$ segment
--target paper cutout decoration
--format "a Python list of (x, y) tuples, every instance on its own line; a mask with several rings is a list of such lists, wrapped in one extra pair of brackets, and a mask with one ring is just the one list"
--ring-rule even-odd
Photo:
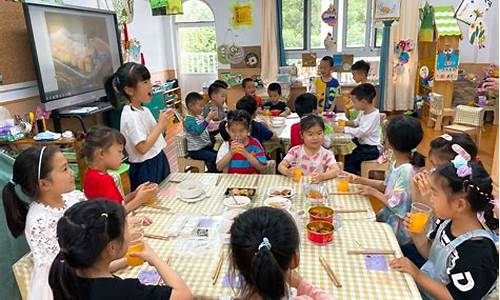
[(450, 49), (439, 50), (436, 56), (436, 67), (434, 79), (437, 81), (457, 80), (458, 76), (459, 54), (459, 49), (454, 49), (448, 48)]
[(329, 32), (324, 40), (324, 45), (326, 49), (328, 54), (331, 55), (335, 52), (336, 42), (333, 37), (332, 33)]
[(375, 4), (374, 19), (382, 20), (399, 19), (400, 15), (400, 0), (375, 0)]
[(408, 63), (410, 57), (409, 53), (414, 50), (415, 46), (415, 43), (411, 40), (401, 40), (397, 45), (396, 43), (395, 52), (398, 56), (399, 64), (404, 64)]
[(489, 10), (493, 2), (492, 0), (463, 0), (455, 12), (454, 17), (458, 20), (463, 22), (468, 25), (470, 25), (474, 22), (478, 22), (478, 19), (484, 18), (485, 13)]
[(337, 25), (337, 11), (333, 4), (330, 4), (329, 8), (322, 13), (321, 18), (323, 22), (332, 27)]
[(229, 45), (228, 52), (226, 55), (227, 60), (232, 64), (237, 64), (241, 63), (244, 59), (245, 55), (244, 49), (241, 47), (234, 44), (230, 46)]
[(354, 55), (350, 54), (336, 54), (332, 56), (333, 60), (333, 71), (336, 72), (347, 72), (351, 70), (351, 67), (353, 63)]
[(316, 67), (317, 65), (317, 54), (315, 53), (303, 53), (302, 56), (302, 66), (305, 67)]
[(243, 47), (242, 50), (244, 54), (243, 58), (240, 62), (231, 64), (231, 68), (235, 69), (248, 68), (260, 68), (261, 66), (261, 47), (259, 46), (246, 46), (248, 47)]
[(469, 29), (469, 41), (472, 45), (476, 46), (481, 49), (485, 47), (486, 37), (486, 29), (487, 31), (486, 25), (483, 19), (479, 19), (476, 21), (474, 21), (470, 24)]
[(223, 44), (217, 48), (217, 50), (218, 60), (220, 64), (230, 64), (229, 59), (228, 61), (227, 57), (229, 50), (229, 45)]
[(426, 3), (423, 8), (420, 9), (420, 28), (418, 38), (419, 41), (424, 42), (433, 42), (434, 38), (434, 10), (432, 6), (427, 2)]
[(419, 75), (421, 79), (427, 79), (429, 77), (430, 73), (429, 68), (425, 65), (421, 67), (419, 71)]
[(176, 15), (183, 14), (183, 11), (182, 0), (149, 0), (150, 2), (152, 13), (153, 16), (172, 15)]
[(133, 17), (134, 11), (133, 12), (134, 4), (134, 0), (113, 0), (112, 3), (114, 10), (115, 11), (117, 15), (118, 23), (122, 24), (123, 23), (129, 24), (133, 21)]
[(244, 3), (240, 3), (243, 1), (235, 0), (232, 5), (232, 11), (231, 26), (236, 29), (242, 27), (248, 27), (253, 25), (253, 14), (252, 3), (249, 1), (245, 1)]

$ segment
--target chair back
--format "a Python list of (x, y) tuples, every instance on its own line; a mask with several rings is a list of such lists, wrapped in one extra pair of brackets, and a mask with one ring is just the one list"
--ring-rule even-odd
[(430, 103), (430, 113), (434, 115), (441, 115), (444, 109), (444, 99), (443, 95), (435, 93), (429, 93)]
[(482, 107), (476, 107), (464, 105), (458, 105), (456, 108), (454, 123), (476, 127), (482, 127), (484, 123), (484, 116), (485, 112)]
[(12, 267), (13, 272), (22, 298), (24, 300), (28, 299), (28, 292), (31, 281), (33, 269), (33, 261), (31, 252), (29, 252), (16, 262)]
[(187, 146), (187, 142), (186, 137), (184, 132), (182, 132), (175, 136), (175, 141), (177, 153), (177, 157), (181, 157), (184, 158), (188, 157)]

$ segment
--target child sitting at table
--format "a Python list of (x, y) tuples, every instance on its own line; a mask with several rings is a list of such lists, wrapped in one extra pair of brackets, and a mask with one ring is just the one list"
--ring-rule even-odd
[[(60, 250), (53, 260), (48, 281), (52, 289), (55, 299), (61, 300), (72, 299), (191, 299), (192, 297), (188, 287), (179, 275), (153, 251), (146, 241), (141, 241), (144, 249), (140, 252), (127, 252), (131, 240), (139, 238), (141, 233), (129, 231), (122, 206), (111, 201), (99, 200), (79, 203), (67, 210), (57, 224), (57, 234)], [(109, 267), (111, 262), (121, 258), (125, 255), (146, 261), (155, 268), (166, 285), (145, 285), (136, 278), (121, 279), (113, 274)]]
[(315, 287), (301, 277), (296, 269), (299, 267), (300, 259), (299, 247), (300, 243), (300, 235), (294, 220), (290, 214), (283, 210), (269, 207), (259, 207), (248, 210), (236, 217), (230, 229), (231, 269), (231, 277), (236, 279), (240, 275), (243, 280), (235, 281), (230, 281), (238, 286), (239, 294), (239, 299), (296, 299), (325, 300), (334, 299), (327, 292)]
[(208, 91), (208, 95), (210, 99), (209, 103), (204, 106), (201, 114), (203, 118), (207, 118), (211, 111), (216, 111), (217, 114), (212, 120), (208, 126), (208, 130), (213, 141), (213, 136), (217, 135), (219, 126), (222, 121), (226, 119), (227, 115), (225, 106), (224, 106), (227, 100), (227, 85), (224, 81), (216, 80), (209, 86)]
[(268, 91), (269, 101), (265, 103), (264, 103), (263, 107), (268, 108), (271, 113), (274, 111), (279, 111), (279, 116), (285, 117), (289, 115), (290, 115), (291, 111), (290, 110), (285, 102), (281, 101), (281, 96), (282, 92), (281, 89), (281, 85), (278, 83), (271, 83), (268, 87)]
[(187, 142), (187, 150), (191, 158), (204, 161), (207, 166), (208, 172), (217, 172), (216, 163), (217, 152), (213, 150), (213, 145), (208, 129), (209, 123), (218, 116), (218, 110), (211, 110), (204, 119), (200, 114), (202, 112), (203, 106), (203, 98), (199, 93), (191, 92), (186, 96), (185, 103), (188, 110), (188, 113), (184, 119), (184, 123), (183, 124)]
[(242, 80), (242, 85), (245, 95), (246, 96), (250, 96), (254, 98), (256, 102), (257, 107), (259, 110), (262, 106), (263, 102), (261, 97), (256, 95), (256, 90), (257, 84), (254, 79), (250, 78), (246, 78)]
[[(363, 60), (359, 60), (354, 63), (351, 67), (351, 72), (354, 80), (356, 84), (370, 83), (367, 78), (370, 68), (370, 64)], [(344, 103), (345, 109), (345, 113), (348, 119), (352, 120), (356, 119), (359, 113), (353, 106), (351, 99), (346, 103)]]
[(295, 165), (300, 167), (304, 176), (311, 176), (311, 183), (318, 183), (336, 177), (341, 171), (337, 164), (334, 156), (332, 152), (322, 147), (325, 126), (322, 118), (313, 114), (309, 114), (301, 118), (300, 124), (301, 128), (301, 135), (304, 143), (290, 149), (278, 167), (278, 171), (285, 176), (294, 177), (292, 167)]
[(356, 120), (352, 121), (346, 121), (346, 126), (334, 126), (334, 131), (340, 133), (347, 133), (352, 135), (356, 138), (355, 142), (357, 146), (351, 154), (345, 156), (345, 171), (360, 175), (362, 161), (376, 160), (379, 157), (381, 144), (380, 131), (380, 114), (378, 109), (374, 107), (373, 100), (376, 94), (374, 86), (370, 84), (361, 84), (352, 89), (351, 94), (354, 108), (360, 112)]
[(319, 113), (323, 112), (332, 111), (336, 112), (336, 98), (340, 96), (340, 86), (338, 81), (332, 76), (333, 68), (333, 58), (330, 56), (326, 56), (321, 59), (318, 70), (320, 74), (320, 77), (315, 79), (311, 87), (311, 93), (315, 94), (318, 100), (318, 105), (317, 109)]
[(401, 246), (407, 245), (410, 241), (408, 233), (402, 223), (406, 213), (410, 211), (411, 202), (410, 195), (410, 184), (411, 180), (419, 170), (419, 169), (425, 165), (425, 157), (415, 150), (423, 138), (423, 131), (419, 121), (414, 118), (406, 116), (399, 116), (390, 120), (386, 128), (387, 138), (387, 145), (392, 151), (395, 159), (393, 163), (387, 171), (385, 181), (376, 180), (350, 175), (351, 182), (362, 185), (359, 188), (360, 194), (371, 198), (375, 198), (385, 206), (377, 215), (377, 220), (388, 223), (392, 228)]
[(228, 115), (228, 128), (230, 137), (230, 141), (225, 141), (220, 148), (217, 155), (217, 170), (222, 171), (227, 170), (227, 173), (252, 174), (257, 174), (264, 170), (267, 164), (267, 159), (263, 148), (259, 141), (250, 135), (249, 128), (251, 119), (249, 113), (243, 110), (237, 110), (235, 111), (230, 111)]
[[(425, 231), (418, 233), (411, 233), (411, 237), (421, 255), (429, 260), (419, 269), (406, 257), (394, 259), (390, 264), (393, 269), (410, 274), (417, 284), (425, 299), (486, 299), (488, 294), (495, 288), (498, 275), (498, 269), (499, 259), (494, 240), (494, 234), (490, 231), (498, 228), (498, 220), (494, 218), (492, 210), (492, 180), (482, 166), (475, 162), (470, 161), (471, 156), (461, 149), (459, 154), (450, 162), (439, 168), (430, 176), (431, 199), (434, 213), (438, 219), (442, 220), (434, 231), (427, 237)], [(411, 214), (407, 214), (403, 224), (408, 228), (412, 223)], [(484, 215), (486, 225), (491, 230), (487, 230), (478, 218), (479, 213)]]
[(81, 151), (88, 164), (88, 169), (84, 177), (84, 183), (83, 188), (85, 195), (88, 199), (105, 198), (116, 203), (124, 205), (127, 212), (132, 211), (149, 200), (156, 197), (158, 190), (158, 185), (155, 183), (143, 183), (134, 191), (123, 197), (122, 193), (117, 186), (112, 176), (107, 173), (108, 170), (116, 170), (120, 167), (123, 157), (123, 150), (125, 142), (125, 138), (118, 130), (103, 126), (96, 126), (89, 131), (86, 137)]

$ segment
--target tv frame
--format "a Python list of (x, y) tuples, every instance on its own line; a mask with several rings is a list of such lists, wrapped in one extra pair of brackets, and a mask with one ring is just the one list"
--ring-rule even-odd
[(58, 99), (47, 101), (45, 98), (45, 93), (43, 85), (33, 32), (29, 10), (29, 6), (35, 6), (51, 8), (55, 8), (73, 11), (89, 12), (109, 15), (113, 16), (116, 32), (116, 38), (118, 42), (118, 49), (120, 65), (123, 65), (123, 56), (121, 46), (121, 39), (116, 12), (109, 10), (67, 5), (60, 5), (31, 2), (23, 2), (23, 9), (28, 35), (30, 42), (30, 47), (32, 56), (32, 60), (34, 65), (37, 78), (37, 82), (41, 104), (45, 111), (50, 111), (65, 108), (79, 104), (90, 103), (97, 101), (102, 97), (106, 96), (104, 88), (104, 81), (101, 89), (97, 89), (92, 91), (84, 92), (68, 97), (63, 97)]

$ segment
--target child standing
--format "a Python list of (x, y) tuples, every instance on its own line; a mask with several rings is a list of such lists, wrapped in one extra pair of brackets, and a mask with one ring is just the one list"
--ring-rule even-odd
[[(419, 287), (425, 299), (484, 299), (494, 289), (498, 274), (498, 253), (496, 249), (492, 232), (484, 229), (477, 217), (478, 213), (484, 213), (486, 224), (491, 230), (498, 228), (498, 220), (494, 219), (492, 211), (492, 180), (483, 167), (474, 162), (469, 162), (470, 156), (462, 149), (453, 161), (437, 169), (430, 177), (431, 199), (434, 213), (439, 219), (443, 220), (433, 232), (427, 238), (425, 231), (419, 234), (411, 233), (411, 237), (421, 255), (429, 259), (420, 270), (406, 257), (396, 259), (391, 262), (391, 267), (397, 270), (411, 275)], [(405, 219), (406, 228), (412, 224), (409, 214)]]
[[(34, 146), (22, 152), (15, 161), (13, 167), (13, 178), (3, 189), (3, 202), (5, 209), (8, 228), (14, 237), (18, 237), (24, 232), (25, 236), (33, 257), (34, 266), (29, 288), (28, 299), (47, 300), (52, 300), (53, 296), (48, 283), (50, 265), (59, 251), (56, 232), (57, 221), (63, 216), (64, 211), (76, 203), (86, 198), (81, 192), (74, 191), (75, 186), (73, 174), (64, 156), (57, 147), (53, 146), (42, 147)], [(17, 193), (16, 188), (22, 191), (25, 196), (29, 199), (29, 203), (22, 200)]]
[(168, 111), (160, 112), (158, 124), (151, 112), (147, 107), (143, 107), (142, 104), (150, 101), (152, 94), (151, 76), (145, 65), (134, 63), (126, 63), (119, 68), (105, 83), (106, 93), (109, 100), (116, 107), (123, 98), (127, 100), (129, 104), (125, 105), (121, 114), (120, 129), (126, 140), (125, 148), (127, 152), (130, 165), (129, 173), (132, 191), (137, 189), (139, 185), (146, 182), (161, 183), (170, 173), (169, 163), (163, 149), (167, 146), (163, 134), (167, 127)]
[(393, 163), (387, 171), (385, 181), (375, 180), (355, 176), (351, 176), (351, 182), (363, 185), (359, 187), (360, 194), (376, 199), (382, 203), (385, 207), (377, 214), (377, 220), (388, 223), (392, 228), (401, 246), (407, 245), (410, 241), (408, 233), (402, 224), (405, 214), (410, 211), (411, 202), (410, 195), (410, 184), (411, 180), (421, 167), (425, 166), (425, 158), (415, 150), (423, 138), (423, 132), (419, 120), (406, 116), (399, 116), (394, 118), (388, 123), (386, 131), (387, 135), (387, 144), (391, 149), (395, 159)]
[(360, 175), (362, 161), (374, 160), (378, 158), (380, 154), (381, 141), (380, 136), (380, 115), (379, 110), (374, 107), (373, 100), (376, 94), (375, 88), (370, 84), (360, 84), (351, 91), (352, 101), (355, 109), (360, 112), (355, 121), (347, 121), (345, 127), (338, 126), (334, 126), (334, 131), (340, 133), (347, 133), (352, 135), (356, 138), (355, 142), (357, 146), (353, 152), (345, 157), (345, 171)]
[(258, 140), (250, 136), (249, 128), (250, 124), (250, 116), (245, 110), (238, 110), (232, 111), (228, 114), (228, 125), (230, 140), (223, 143), (218, 152), (217, 157), (217, 168), (220, 172), (227, 169), (227, 173), (252, 174), (257, 174), (264, 170), (267, 164), (267, 161), (263, 147)]
[(49, 282), (56, 300), (83, 299), (191, 299), (192, 295), (185, 283), (179, 275), (153, 251), (147, 243), (143, 241), (144, 250), (142, 252), (130, 253), (130, 256), (141, 258), (155, 268), (167, 286), (153, 285), (144, 285), (137, 279), (122, 279), (112, 274), (109, 267), (111, 262), (125, 256), (130, 241), (135, 237), (128, 229), (123, 208), (114, 202), (103, 200), (79, 203), (68, 209), (57, 225), (57, 233), (60, 250), (53, 262), (50, 271)]
[(217, 111), (217, 114), (210, 123), (208, 127), (208, 132), (209, 130), (211, 136), (215, 136), (218, 132), (219, 125), (221, 121), (226, 119), (227, 115), (226, 111), (225, 104), (227, 100), (227, 85), (224, 81), (217, 80), (209, 86), (208, 93), (210, 101), (207, 105), (205, 105), (201, 113), (203, 118), (207, 118), (208, 114), (213, 111)]
[(297, 227), (291, 215), (283, 210), (269, 207), (257, 207), (249, 210), (239, 215), (231, 226), (230, 235), (231, 260), (233, 273), (233, 278), (241, 274), (243, 286), (239, 286), (239, 299), (297, 299), (328, 300), (333, 298), (324, 291), (313, 286), (302, 278), (296, 270), (300, 262), (299, 248), (300, 238)]
[(89, 168), (85, 174), (83, 187), (85, 195), (88, 199), (103, 198), (124, 205), (127, 212), (132, 211), (149, 200), (156, 197), (158, 190), (158, 185), (154, 183), (143, 183), (134, 191), (124, 197), (118, 188), (112, 176), (107, 173), (107, 170), (116, 170), (120, 167), (123, 157), (123, 150), (125, 142), (125, 138), (120, 132), (115, 129), (103, 126), (96, 126), (89, 131), (82, 149), (82, 156), (86, 159)]
[(278, 167), (278, 171), (285, 176), (293, 177), (293, 172), (291, 168), (293, 164), (297, 164), (302, 170), (304, 176), (311, 176), (312, 183), (318, 183), (336, 177), (341, 172), (332, 153), (332, 152), (322, 147), (325, 126), (322, 117), (310, 114), (303, 117), (300, 122), (301, 130), (301, 135), (304, 143), (290, 149)]
[(205, 161), (209, 172), (216, 172), (216, 162), (217, 152), (213, 150), (213, 145), (207, 128), (210, 122), (218, 116), (218, 110), (213, 110), (208, 113), (206, 118), (201, 117), (200, 113), (202, 112), (203, 106), (203, 98), (199, 93), (191, 92), (186, 96), (185, 103), (189, 111), (184, 120), (184, 130), (186, 134), (187, 148), (189, 154), (191, 158)]
[(257, 84), (254, 79), (250, 78), (246, 78), (242, 80), (242, 85), (245, 95), (246, 96), (250, 96), (254, 98), (256, 102), (257, 106), (257, 108), (261, 108), (263, 103), (262, 99), (261, 97), (256, 95), (256, 88)]
[(338, 81), (332, 76), (333, 68), (333, 58), (330, 56), (326, 56), (321, 59), (319, 66), (320, 77), (315, 80), (312, 85), (311, 89), (311, 93), (315, 94), (318, 100), (318, 113), (329, 111), (336, 111), (336, 98), (340, 96), (340, 86)]
[(291, 112), (286, 103), (282, 101), (280, 101), (281, 99), (281, 93), (282, 93), (280, 84), (276, 83), (271, 83), (268, 87), (268, 91), (269, 101), (265, 103), (264, 103), (263, 107), (268, 107), (271, 111), (276, 110), (280, 111), (280, 116), (284, 117), (289, 116)]

